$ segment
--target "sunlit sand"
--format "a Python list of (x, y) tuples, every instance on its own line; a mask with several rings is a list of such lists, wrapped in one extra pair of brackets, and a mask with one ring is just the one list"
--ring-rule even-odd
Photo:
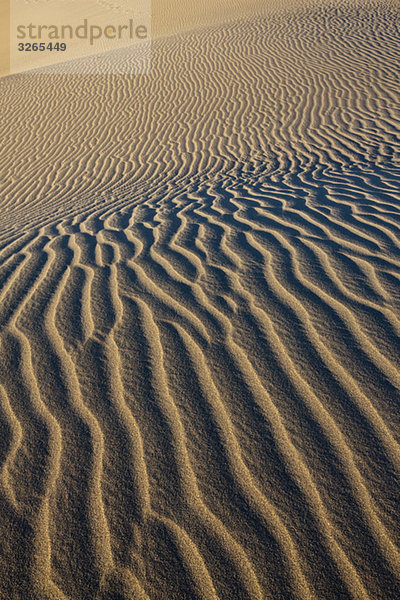
[[(82, 75), (63, 75), (52, 71), (21, 73), (1, 79), (0, 146), (0, 599), (11, 600), (396, 600), (400, 597), (400, 370), (400, 71), (399, 3), (395, 2), (221, 2), (213, 7), (176, 3), (153, 5), (151, 72), (146, 75), (92, 75), (93, 58), (81, 58)], [(142, 60), (139, 48), (114, 51), (111, 59), (133, 67)]]

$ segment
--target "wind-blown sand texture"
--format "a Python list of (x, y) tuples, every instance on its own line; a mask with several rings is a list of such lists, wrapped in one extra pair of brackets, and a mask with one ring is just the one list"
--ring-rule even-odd
[[(335, 2), (255, 14), (158, 39), (153, 47), (150, 76), (90, 76), (76, 76), (20, 74), (1, 80), (0, 299), (0, 598), (27, 600), (264, 600), (398, 600), (400, 596), (400, 372), (400, 166), (399, 5), (395, 2)], [(141, 61), (139, 51), (119, 51), (120, 61)]]

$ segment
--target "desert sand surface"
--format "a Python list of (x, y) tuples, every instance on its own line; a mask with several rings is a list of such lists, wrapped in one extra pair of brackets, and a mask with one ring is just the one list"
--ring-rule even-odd
[[(196, 13), (188, 22), (189, 3), (167, 36), (160, 6), (150, 75), (91, 75), (92, 59), (82, 59), (84, 75), (60, 75), (49, 69), (0, 79), (0, 599), (7, 600), (399, 600), (400, 596), (400, 33), (399, 2), (383, 1), (245, 4), (240, 16), (222, 2), (208, 24)], [(142, 61), (140, 47), (118, 51), (118, 61)]]

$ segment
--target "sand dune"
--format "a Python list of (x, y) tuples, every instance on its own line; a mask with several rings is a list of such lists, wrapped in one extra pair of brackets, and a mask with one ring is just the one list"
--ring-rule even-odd
[[(397, 600), (400, 596), (400, 240), (400, 167), (399, 4), (388, 2), (341, 2), (261, 8), (248, 4), (246, 14), (222, 24), (213, 13), (214, 23), (156, 39), (153, 45), (151, 75), (91, 75), (92, 58), (81, 62), (88, 75), (58, 75), (51, 70), (2, 78), (0, 208), (0, 599), (45, 600), (237, 600)], [(117, 51), (119, 61), (141, 61), (140, 48)]]

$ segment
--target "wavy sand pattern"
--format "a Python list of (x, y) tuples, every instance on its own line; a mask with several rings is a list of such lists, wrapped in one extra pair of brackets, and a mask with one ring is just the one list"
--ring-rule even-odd
[[(155, 40), (151, 76), (92, 76), (86, 59), (88, 76), (20, 75), (2, 79), (0, 235), (0, 598), (13, 600), (176, 600), (394, 600), (400, 598), (400, 166), (399, 5), (395, 2), (333, 2), (322, 5), (269, 11)], [(141, 61), (140, 50), (119, 52), (119, 61)]]

